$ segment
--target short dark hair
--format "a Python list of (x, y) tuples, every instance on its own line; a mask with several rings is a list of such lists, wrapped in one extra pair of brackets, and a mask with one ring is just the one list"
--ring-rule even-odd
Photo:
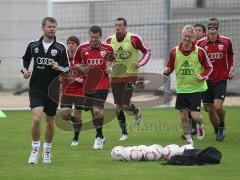
[(80, 41), (78, 37), (74, 36), (69, 36), (67, 40), (67, 45), (69, 41), (75, 42), (78, 46), (80, 43)]
[(203, 33), (206, 33), (206, 26), (202, 24), (198, 23), (194, 25), (194, 29), (196, 27), (201, 27), (203, 31)]
[(123, 21), (125, 26), (127, 26), (127, 22), (125, 18), (121, 17), (118, 18), (114, 21)]
[(102, 35), (102, 30), (100, 26), (97, 26), (95, 25), (91, 27), (90, 26), (89, 33), (91, 32), (94, 33), (99, 33), (101, 37)]
[(212, 18), (209, 18), (208, 23), (214, 21), (218, 24), (219, 27), (220, 22), (219, 22), (218, 18), (214, 17), (210, 17)]
[(56, 18), (55, 20), (53, 17), (45, 17), (42, 21), (42, 27), (44, 27), (45, 26), (47, 21), (53, 23), (57, 24)]

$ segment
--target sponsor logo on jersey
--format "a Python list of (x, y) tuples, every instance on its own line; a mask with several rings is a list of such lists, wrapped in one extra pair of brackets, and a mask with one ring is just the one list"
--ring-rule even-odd
[(97, 58), (91, 58), (87, 59), (87, 64), (92, 65), (102, 65), (103, 63), (103, 59)]
[(106, 51), (100, 51), (100, 55), (103, 57), (107, 56), (106, 55)]
[(208, 56), (210, 60), (215, 60), (223, 58), (223, 53), (219, 52), (214, 52), (216, 53), (209, 53)]
[(40, 51), (39, 50), (37, 46), (34, 50), (34, 51), (36, 54)]
[(36, 59), (36, 63), (39, 65), (50, 65), (55, 61), (52, 59), (43, 57), (39, 57)]
[(219, 43), (218, 48), (221, 52), (224, 48), (224, 45), (220, 44)]
[(56, 49), (52, 49), (51, 51), (51, 55), (54, 56), (56, 56), (58, 51)]

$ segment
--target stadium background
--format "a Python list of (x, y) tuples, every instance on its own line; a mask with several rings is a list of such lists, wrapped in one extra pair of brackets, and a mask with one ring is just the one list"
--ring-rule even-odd
[[(206, 24), (208, 18), (213, 16), (220, 19), (220, 31), (222, 35), (229, 36), (233, 42), (236, 64), (234, 81), (229, 82), (228, 91), (235, 94), (239, 92), (240, 85), (239, 74), (239, 56), (240, 18), (240, 12), (239, 14), (240, 2), (237, 0), (174, 0), (95, 0), (35, 0), (21, 0), (23, 1), (13, 0), (9, 1), (5, 0), (0, 0), (0, 21), (1, 25), (0, 32), (0, 57), (1, 61), (0, 68), (0, 92), (12, 90), (18, 90), (28, 86), (28, 81), (24, 80), (21, 75), (19, 69), (21, 58), (24, 53), (29, 41), (36, 39), (41, 36), (41, 20), (46, 16), (53, 16), (57, 19), (59, 30), (57, 34), (58, 39), (65, 43), (66, 39), (69, 35), (77, 35), (83, 43), (88, 39), (88, 29), (92, 24), (100, 25), (103, 29), (103, 39), (114, 33), (114, 21), (117, 17), (122, 16), (126, 18), (128, 22), (128, 30), (140, 35), (152, 51), (152, 56), (150, 62), (140, 71), (145, 72), (161, 73), (168, 58), (170, 48), (176, 46), (181, 37), (181, 30), (184, 25), (189, 24), (201, 23)], [(175, 78), (173, 74), (171, 78), (171, 83), (166, 85), (165, 89), (175, 89)]]

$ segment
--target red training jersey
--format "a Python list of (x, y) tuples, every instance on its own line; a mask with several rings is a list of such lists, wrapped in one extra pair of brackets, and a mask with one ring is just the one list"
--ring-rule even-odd
[[(62, 75), (62, 94), (68, 96), (84, 96), (84, 77), (82, 74), (73, 69), (72, 69), (66, 73)], [(73, 67), (73, 58), (70, 58), (69, 56), (69, 61), (70, 67)]]
[[(89, 41), (80, 45), (77, 50), (74, 59), (74, 64), (90, 65), (94, 68), (97, 68), (102, 70), (103, 77), (99, 80), (99, 82), (96, 86), (95, 90), (100, 90), (109, 89), (110, 87), (109, 79), (108, 74), (104, 71), (106, 70), (108, 61), (115, 61), (114, 52), (112, 48), (109, 44), (102, 42), (100, 44), (98, 48), (92, 48), (92, 47)], [(98, 76), (99, 74), (97, 70), (96, 73), (95, 77), (93, 73), (91, 73), (91, 77), (87, 77), (87, 81), (91, 81), (91, 78), (100, 78)], [(86, 88), (85, 91), (87, 91)]]
[(233, 55), (234, 55), (231, 41), (228, 37), (220, 36), (219, 35), (217, 39), (215, 42), (211, 42), (208, 36), (207, 37), (200, 39), (197, 43), (197, 45), (203, 48), (207, 53), (208, 57), (210, 60), (213, 66), (213, 71), (209, 77), (208, 81), (213, 82), (217, 82), (228, 79), (228, 75), (230, 70), (233, 70), (234, 66), (234, 60)]

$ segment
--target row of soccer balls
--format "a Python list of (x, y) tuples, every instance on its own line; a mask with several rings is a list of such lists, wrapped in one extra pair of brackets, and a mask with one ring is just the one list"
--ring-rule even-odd
[(119, 161), (139, 161), (143, 160), (152, 161), (157, 161), (163, 158), (163, 159), (168, 160), (173, 156), (178, 155), (182, 155), (185, 150), (188, 149), (194, 149), (192, 145), (184, 145), (181, 147), (175, 144), (166, 145), (164, 148), (160, 145), (158, 144), (154, 144), (150, 146), (142, 145), (129, 147), (117, 146), (112, 149), (111, 154), (112, 160)]

